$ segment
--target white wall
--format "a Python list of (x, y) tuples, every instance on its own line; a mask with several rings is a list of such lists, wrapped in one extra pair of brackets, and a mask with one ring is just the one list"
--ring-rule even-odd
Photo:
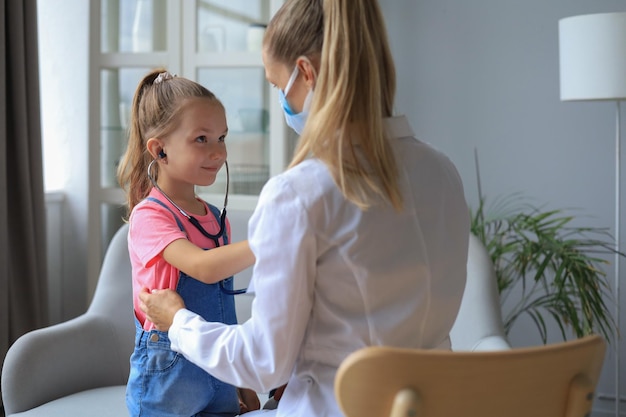
[[(398, 74), (397, 111), (408, 115), (419, 138), (434, 145), (449, 155), (461, 172), (469, 204), (475, 208), (478, 200), (473, 150), (478, 149), (483, 195), (490, 199), (520, 191), (534, 203), (551, 208), (571, 208), (582, 217), (580, 225), (610, 227), (614, 226), (614, 164), (615, 104), (598, 102), (559, 102), (558, 19), (574, 15), (626, 10), (626, 3), (622, 0), (587, 1), (583, 0), (473, 0), (380, 0), (387, 22)], [(530, 323), (520, 323), (511, 333), (511, 341), (517, 346), (540, 343), (536, 331)], [(598, 393), (614, 397), (614, 353), (609, 349)], [(612, 401), (599, 399), (595, 405), (596, 413), (613, 411)], [(607, 277), (613, 283), (613, 267), (607, 266)], [(560, 340), (559, 334), (555, 332), (552, 341)], [(626, 112), (622, 109), (622, 120), (626, 123)], [(626, 390), (624, 381), (621, 385), (622, 396)]]

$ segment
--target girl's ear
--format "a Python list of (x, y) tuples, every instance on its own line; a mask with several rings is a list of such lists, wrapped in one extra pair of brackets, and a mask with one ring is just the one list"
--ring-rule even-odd
[(161, 140), (153, 137), (153, 138), (148, 139), (147, 143), (146, 144), (147, 151), (149, 152), (153, 159), (161, 159), (160, 157), (160, 153), (163, 152), (163, 144)]

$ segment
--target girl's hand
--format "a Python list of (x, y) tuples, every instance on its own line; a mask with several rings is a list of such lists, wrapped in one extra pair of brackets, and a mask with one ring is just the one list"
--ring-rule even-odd
[(256, 392), (250, 389), (238, 388), (238, 392), (240, 407), (240, 415), (250, 411), (259, 410), (260, 408), (260, 401)]
[(146, 315), (147, 320), (153, 323), (158, 330), (163, 331), (168, 331), (173, 321), (174, 315), (181, 309), (185, 308), (185, 304), (179, 294), (174, 291), (169, 289), (148, 291), (145, 287), (139, 295), (140, 303), (140, 308)]

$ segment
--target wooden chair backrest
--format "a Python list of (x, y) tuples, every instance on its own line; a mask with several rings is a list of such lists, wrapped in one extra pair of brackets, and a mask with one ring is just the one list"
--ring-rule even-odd
[(604, 340), (598, 334), (574, 340), (541, 346), (489, 352), (460, 352), (379, 347), (364, 348), (348, 356), (339, 368), (335, 382), (335, 392), (339, 405), (347, 417), (505, 417), (583, 417), (590, 413), (595, 389), (601, 370), (606, 348)]

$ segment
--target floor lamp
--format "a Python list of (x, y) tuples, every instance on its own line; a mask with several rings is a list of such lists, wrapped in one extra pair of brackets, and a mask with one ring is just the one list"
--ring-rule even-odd
[[(615, 168), (615, 251), (620, 252), (620, 158), (620, 101), (626, 99), (626, 13), (602, 13), (563, 18), (559, 22), (560, 82), (560, 96), (563, 101), (583, 101), (606, 100), (615, 101), (616, 105)], [(615, 317), (616, 331), (614, 343), (615, 349), (615, 416), (620, 417), (620, 342), (618, 333), (620, 320), (620, 257), (616, 252), (614, 261), (615, 275), (614, 291), (615, 299)]]

